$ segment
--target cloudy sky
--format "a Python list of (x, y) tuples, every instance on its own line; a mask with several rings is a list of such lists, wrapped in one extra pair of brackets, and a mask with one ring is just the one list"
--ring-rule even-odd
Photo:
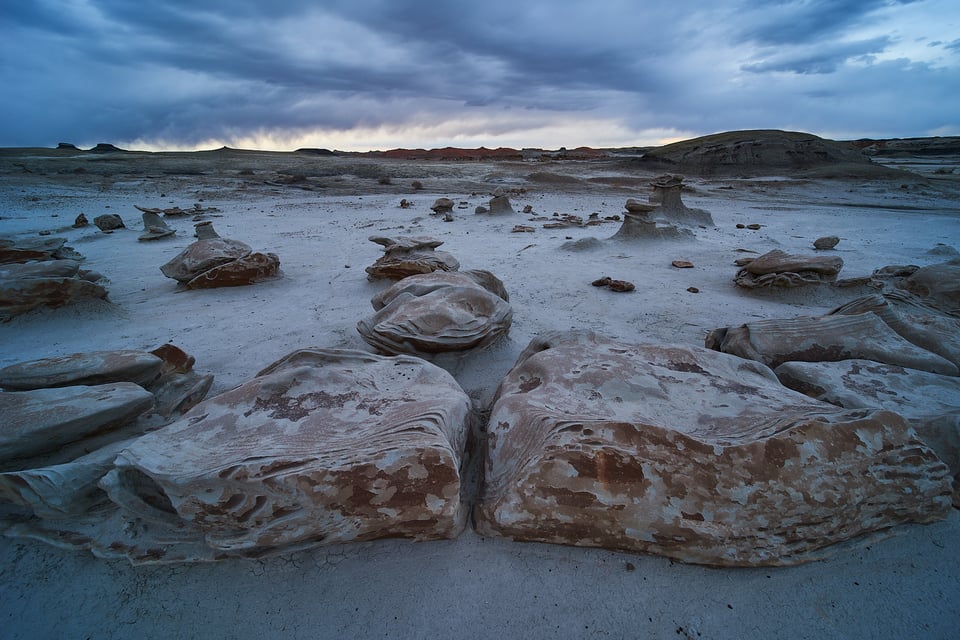
[(726, 130), (772, 128), (810, 132), (836, 139), (960, 134), (960, 1), (956, 0), (198, 0), (3, 0), (0, 9), (0, 146), (54, 146), (63, 140), (84, 147), (103, 141), (135, 149), (254, 148), (285, 150), (313, 147), (359, 150), (399, 147), (481, 146), (546, 147), (649, 145)]

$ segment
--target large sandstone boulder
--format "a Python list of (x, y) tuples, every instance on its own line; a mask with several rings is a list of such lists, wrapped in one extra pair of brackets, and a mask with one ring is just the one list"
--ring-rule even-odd
[(917, 295), (943, 311), (960, 317), (960, 260), (954, 260), (949, 262), (922, 267), (904, 279), (896, 283), (897, 287)]
[[(460, 469), (472, 415), (470, 400), (447, 372), (416, 357), (385, 358), (357, 351), (299, 350), (264, 369), (255, 379), (201, 403), (176, 422), (125, 444), (104, 473), (104, 455), (83, 459), (71, 471), (71, 482), (57, 481), (99, 507), (80, 518), (31, 519), (8, 526), (7, 534), (31, 536), (66, 546), (92, 549), (97, 555), (128, 558), (137, 563), (216, 559), (233, 556), (255, 556), (312, 545), (398, 536), (421, 540), (455, 537), (465, 524)], [(75, 511), (44, 494), (42, 513)], [(32, 475), (36, 483), (57, 475), (59, 470), (46, 468)], [(100, 476), (99, 489), (109, 500), (91, 490), (89, 478)]]
[(485, 482), (475, 515), (478, 532), (518, 539), (653, 552), (689, 562), (735, 566), (790, 564), (808, 560), (835, 543), (904, 522), (928, 522), (945, 517), (950, 510), (950, 472), (899, 415), (887, 411), (841, 410), (784, 388), (769, 369), (757, 363), (698, 348), (622, 343), (591, 334), (553, 334), (532, 342), (502, 382), (489, 420)]
[(398, 280), (412, 275), (442, 271), (459, 271), (459, 262), (448, 252), (434, 250), (444, 242), (428, 237), (417, 237), (399, 236), (395, 238), (380, 236), (370, 236), (369, 240), (383, 247), (384, 253), (374, 264), (366, 268), (368, 279), (391, 279)]
[(874, 313), (861, 313), (853, 315), (835, 315), (759, 320), (736, 327), (720, 328), (710, 332), (704, 341), (707, 347), (726, 353), (761, 362), (773, 368), (785, 362), (796, 361), (812, 362), (863, 359), (956, 377), (960, 371), (957, 365), (932, 352), (917, 346), (900, 336)]
[(41, 238), (19, 239), (15, 241), (10, 239), (0, 238), (0, 264), (21, 263), (36, 261), (75, 260), (83, 260), (82, 256), (65, 244), (67, 238)]
[(955, 505), (960, 506), (960, 398), (960, 377), (939, 375), (865, 360), (854, 360), (835, 362), (787, 362), (776, 368), (775, 373), (785, 386), (822, 401), (848, 409), (885, 409), (898, 413), (915, 427), (918, 434), (950, 468), (955, 478)]
[(372, 317), (358, 322), (357, 329), (363, 339), (381, 352), (388, 354), (408, 353), (416, 355), (425, 355), (443, 352), (460, 351), (487, 346), (508, 332), (512, 321), (512, 310), (502, 283), (493, 274), (483, 271), (439, 272), (408, 276), (374, 297), (371, 302), (376, 312)]

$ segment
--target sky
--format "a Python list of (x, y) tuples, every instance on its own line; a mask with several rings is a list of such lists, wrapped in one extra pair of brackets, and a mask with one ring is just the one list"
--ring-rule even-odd
[(0, 0), (0, 147), (51, 146), (67, 141), (84, 148), (103, 142), (130, 149), (179, 150), (234, 148), (284, 150), (311, 147), (357, 151), (403, 147), (622, 147), (655, 145), (717, 132), (746, 129), (784, 129), (840, 139), (960, 135), (960, 0), (260, 0)]

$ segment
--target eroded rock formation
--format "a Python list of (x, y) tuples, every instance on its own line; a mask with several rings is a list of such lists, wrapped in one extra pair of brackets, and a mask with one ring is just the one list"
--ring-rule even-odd
[(420, 359), (408, 357), (386, 358), (356, 351), (304, 350), (292, 353), (263, 370), (253, 380), (203, 402), (174, 423), (108, 450), (106, 454), (78, 459), (70, 471), (76, 482), (57, 482), (58, 470), (45, 469), (29, 478), (36, 485), (49, 480), (67, 490), (74, 486), (83, 505), (97, 505), (75, 517), (46, 518), (45, 513), (77, 513), (77, 509), (48, 498), (29, 516), (7, 523), (7, 533), (44, 539), (63, 546), (92, 549), (97, 555), (128, 558), (135, 563), (218, 559), (233, 556), (256, 556), (318, 544), (401, 536), (420, 540), (455, 537), (464, 526), (460, 468), (471, 419), (471, 401), (448, 373)]
[(209, 221), (196, 224), (198, 239), (160, 268), (162, 273), (192, 289), (247, 285), (279, 276), (280, 260), (274, 253), (253, 252), (250, 246), (240, 241), (222, 238), (215, 231)]
[(384, 354), (406, 353), (424, 355), (443, 352), (460, 351), (487, 346), (508, 332), (512, 319), (512, 311), (503, 283), (490, 272), (482, 271), (440, 272), (408, 276), (374, 297), (371, 302), (376, 312), (373, 316), (358, 323), (357, 329), (363, 339)]
[(737, 261), (737, 265), (742, 268), (733, 279), (737, 285), (746, 288), (779, 287), (790, 288), (799, 286), (834, 282), (843, 265), (843, 260), (838, 256), (812, 256), (792, 255), (780, 250), (773, 250), (756, 258), (744, 258)]
[(458, 271), (460, 264), (449, 252), (434, 250), (444, 242), (432, 238), (420, 236), (416, 237), (400, 236), (394, 238), (381, 236), (370, 236), (369, 240), (383, 247), (384, 253), (374, 264), (366, 268), (369, 279), (391, 279), (398, 280), (412, 275), (442, 271)]
[(622, 343), (591, 334), (553, 334), (533, 341), (500, 385), (489, 422), (485, 483), (475, 514), (478, 532), (517, 539), (652, 552), (689, 562), (735, 566), (791, 564), (812, 558), (834, 543), (903, 522), (928, 522), (945, 517), (950, 510), (950, 476), (947, 468), (899, 415), (888, 411), (842, 410), (784, 388), (769, 369), (758, 363), (697, 348)]

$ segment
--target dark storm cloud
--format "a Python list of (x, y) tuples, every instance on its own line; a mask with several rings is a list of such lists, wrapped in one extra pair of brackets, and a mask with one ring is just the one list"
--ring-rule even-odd
[[(6, 90), (0, 101), (0, 145), (137, 140), (183, 144), (236, 139), (255, 134), (293, 137), (312, 130), (428, 127), (449, 121), (493, 135), (571, 115), (620, 123), (638, 130), (671, 128), (695, 132), (771, 126), (825, 130), (832, 125), (819, 115), (863, 124), (870, 117), (860, 108), (855, 118), (826, 105), (859, 79), (871, 78), (862, 95), (885, 95), (886, 87), (909, 83), (921, 96), (937, 91), (919, 83), (935, 80), (956, 89), (956, 58), (943, 69), (926, 66), (877, 64), (905, 37), (879, 21), (910, 3), (878, 0), (822, 1), (710, 0), (689, 7), (679, 3), (638, 3), (630, 1), (492, 0), (483, 3), (381, 0), (274, 0), (158, 0), (150, 3), (123, 0), (9, 2), (1, 9), (0, 80)], [(914, 133), (958, 123), (939, 105), (931, 103), (914, 113)], [(955, 40), (936, 50), (952, 57), (960, 46)], [(856, 29), (875, 29), (858, 38)]]

